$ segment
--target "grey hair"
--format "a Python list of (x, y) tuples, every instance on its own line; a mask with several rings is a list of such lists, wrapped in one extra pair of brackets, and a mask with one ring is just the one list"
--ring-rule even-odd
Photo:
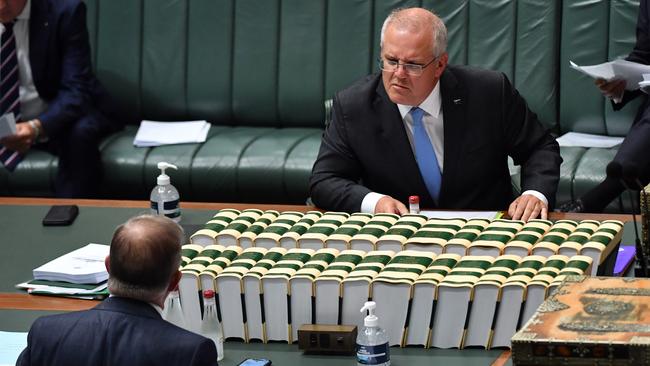
[(110, 294), (117, 296), (140, 300), (146, 302), (151, 302), (160, 297), (166, 293), (167, 288), (151, 288), (130, 284), (113, 277), (109, 277), (107, 284)]
[(383, 24), (380, 37), (380, 47), (383, 47), (384, 41), (384, 35), (388, 25), (395, 23), (402, 28), (409, 28), (418, 29), (430, 21), (430, 25), (433, 32), (433, 56), (437, 57), (446, 52), (447, 42), (447, 28), (442, 20), (432, 12), (427, 10), (431, 16), (426, 19), (419, 17), (415, 17), (402, 13), (406, 10), (413, 9), (415, 8), (399, 8), (394, 10), (388, 15)]

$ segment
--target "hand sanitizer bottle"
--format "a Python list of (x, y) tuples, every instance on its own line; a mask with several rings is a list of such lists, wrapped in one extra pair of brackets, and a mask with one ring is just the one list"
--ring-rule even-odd
[(170, 182), (170, 177), (165, 174), (165, 169), (169, 168), (178, 169), (175, 165), (170, 164), (166, 162), (158, 162), (157, 167), (161, 170), (161, 174), (157, 178), (157, 185), (152, 191), (150, 196), (151, 210), (153, 215), (164, 215), (178, 223), (181, 219), (181, 211), (180, 207), (179, 194), (177, 190)]
[(378, 324), (378, 317), (373, 313), (376, 306), (376, 302), (369, 301), (361, 308), (360, 312), (368, 311), (368, 315), (364, 318), (364, 326), (357, 335), (356, 346), (357, 351), (356, 356), (358, 366), (365, 365), (371, 365), (390, 366), (390, 359), (388, 337), (384, 329), (380, 328)]

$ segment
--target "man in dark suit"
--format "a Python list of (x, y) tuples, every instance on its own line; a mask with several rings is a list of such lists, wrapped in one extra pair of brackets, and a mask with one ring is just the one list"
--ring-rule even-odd
[[(622, 79), (607, 80), (597, 79), (596, 84), (605, 97), (609, 97), (612, 101), (613, 110), (619, 110), (632, 100), (640, 96), (644, 98), (631, 127), (619, 148), (613, 160), (626, 170), (625, 178), (637, 178), (642, 185), (646, 185), (650, 180), (650, 100), (645, 93), (638, 89), (626, 91), (626, 81)], [(567, 212), (602, 212), (608, 204), (626, 190), (619, 176), (608, 176), (605, 180), (575, 201), (562, 205), (559, 210)], [(625, 59), (642, 64), (650, 64), (650, 9), (646, 0), (641, 0), (637, 22), (636, 33), (636, 43), (633, 50)], [(630, 185), (635, 187), (639, 184), (633, 180)], [(629, 177), (629, 175), (637, 175), (637, 177)]]
[(162, 319), (160, 314), (166, 297), (170, 291), (176, 288), (181, 275), (178, 269), (181, 261), (181, 244), (184, 238), (182, 229), (169, 218), (145, 215), (133, 218), (117, 228), (111, 243), (110, 253), (105, 262), (109, 275), (108, 285), (111, 296), (91, 310), (43, 317), (36, 320), (29, 331), (27, 348), (22, 352), (17, 362), (18, 366), (42, 365), (217, 365), (217, 354), (215, 345), (211, 340), (178, 327)]
[[(526, 220), (539, 216), (546, 218), (548, 207), (553, 205), (559, 177), (560, 158), (558, 145), (503, 74), (474, 68), (447, 65), (448, 56), (445, 51), (447, 39), (445, 24), (431, 12), (420, 8), (411, 8), (392, 12), (383, 25), (380, 63), (381, 75), (371, 75), (337, 94), (334, 99), (332, 121), (326, 129), (310, 181), (312, 199), (317, 206), (331, 210), (406, 213), (405, 202), (410, 195), (419, 195), (421, 206), (428, 208), (491, 210), (507, 209), (513, 218)], [(516, 164), (522, 166), (522, 195), (515, 198), (511, 186), (507, 160), (509, 154)]]
[(2, 102), (0, 106), (0, 114), (13, 113), (17, 123), (16, 134), (0, 139), (0, 159), (8, 170), (12, 171), (32, 146), (49, 151), (59, 156), (58, 170), (55, 182), (55, 194), (60, 197), (89, 197), (96, 194), (101, 177), (100, 157), (98, 147), (101, 138), (122, 127), (109, 115), (114, 112), (109, 97), (92, 73), (89, 39), (86, 24), (86, 8), (82, 0), (0, 0), (0, 17), (3, 46), (3, 73), (0, 77), (2, 84)]

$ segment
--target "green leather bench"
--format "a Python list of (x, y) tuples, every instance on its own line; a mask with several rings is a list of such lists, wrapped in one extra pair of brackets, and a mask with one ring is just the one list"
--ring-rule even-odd
[[(519, 0), (421, 1), (371, 0), (88, 0), (88, 22), (96, 74), (118, 102), (128, 128), (106, 139), (101, 146), (105, 177), (103, 185), (104, 197), (146, 199), (157, 175), (156, 162), (163, 160), (179, 165), (179, 170), (170, 173), (184, 200), (238, 202), (303, 203), (308, 196), (308, 177), (317, 154), (326, 113), (323, 102), (355, 79), (377, 70), (376, 61), (379, 54), (379, 33), (384, 17), (396, 6), (424, 6), (435, 10), (448, 25), (450, 62), (500, 70), (507, 74), (546, 126), (558, 132), (573, 131), (624, 136), (636, 109), (634, 105), (614, 114), (591, 80), (568, 68), (568, 59), (588, 65), (627, 54), (633, 44), (638, 1)], [(139, 120), (157, 120), (180, 120), (205, 119), (213, 124), (206, 144), (137, 148), (131, 146)], [(564, 161), (558, 203), (576, 197), (604, 178), (605, 166), (616, 150), (562, 148)], [(50, 196), (57, 159), (45, 153), (35, 151), (29, 154), (12, 175), (0, 169), (0, 195)], [(609, 209), (621, 210), (620, 201)]]

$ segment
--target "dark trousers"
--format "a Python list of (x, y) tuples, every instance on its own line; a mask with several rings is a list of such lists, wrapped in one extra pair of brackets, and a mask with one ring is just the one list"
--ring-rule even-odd
[[(630, 188), (637, 190), (640, 188), (639, 183), (644, 186), (650, 182), (650, 101), (646, 101), (645, 105), (640, 110), (635, 121), (628, 132), (616, 155), (613, 160), (625, 167), (635, 167), (631, 170), (636, 170), (635, 174), (638, 182), (632, 181), (627, 183)], [(613, 200), (625, 191), (625, 187), (619, 178), (607, 177), (605, 180), (581, 197), (584, 207), (587, 212), (602, 212), (605, 207)], [(628, 173), (627, 169), (624, 173)]]
[(59, 156), (58, 170), (55, 180), (55, 195), (60, 198), (91, 198), (97, 196), (103, 175), (99, 146), (102, 138), (119, 129), (118, 125), (96, 110), (92, 110), (81, 118), (62, 136), (58, 136), (34, 147), (44, 150)]

